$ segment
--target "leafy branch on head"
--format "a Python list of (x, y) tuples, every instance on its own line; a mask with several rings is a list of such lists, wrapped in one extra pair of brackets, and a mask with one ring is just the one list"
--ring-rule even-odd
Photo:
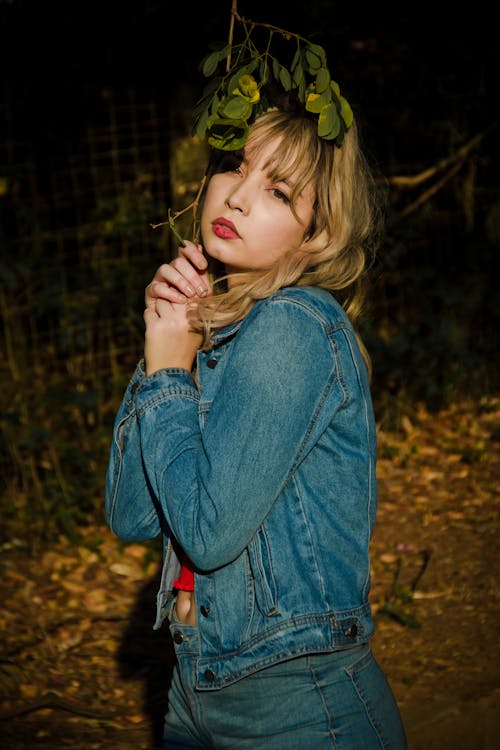
[[(230, 25), (227, 43), (211, 44), (211, 50), (200, 62), (200, 71), (209, 79), (193, 112), (193, 134), (204, 140), (214, 149), (222, 151), (241, 150), (246, 143), (250, 125), (257, 116), (272, 107), (286, 108), (298, 103), (309, 116), (317, 117), (317, 135), (340, 148), (346, 132), (353, 122), (353, 114), (349, 103), (341, 94), (339, 84), (331, 77), (324, 48), (299, 35), (270, 24), (253, 21), (238, 15), (236, 0), (232, 0)], [(155, 228), (168, 224), (178, 242), (185, 243), (175, 229), (175, 220), (188, 210), (193, 209), (193, 235), (197, 233), (196, 214), (206, 176), (194, 201), (187, 208), (172, 214), (169, 208), (167, 221), (151, 226)], [(295, 43), (295, 51), (291, 63), (283, 64), (275, 53), (276, 38)], [(263, 42), (258, 46), (254, 37), (260, 32), (264, 32)], [(241, 41), (235, 42), (235, 23), (241, 33)]]

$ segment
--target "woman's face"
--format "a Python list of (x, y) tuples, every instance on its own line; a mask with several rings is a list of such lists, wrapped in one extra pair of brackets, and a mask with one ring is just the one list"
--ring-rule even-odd
[(293, 186), (293, 181), (275, 183), (270, 178), (266, 166), (280, 139), (274, 139), (263, 148), (242, 160), (236, 154), (229, 154), (224, 158), (221, 171), (212, 177), (207, 188), (202, 215), (201, 228), (204, 246), (208, 255), (224, 263), (227, 273), (242, 271), (268, 269), (279, 257), (303, 245), (304, 235), (312, 220), (314, 197), (312, 185), (308, 185), (295, 202), (295, 210), (298, 220), (291, 209), (290, 198)]

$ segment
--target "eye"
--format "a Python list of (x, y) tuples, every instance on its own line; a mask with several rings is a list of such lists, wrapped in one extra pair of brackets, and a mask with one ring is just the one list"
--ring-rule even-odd
[(272, 188), (271, 191), (274, 196), (286, 204), (290, 204), (290, 199), (284, 192), (277, 188)]

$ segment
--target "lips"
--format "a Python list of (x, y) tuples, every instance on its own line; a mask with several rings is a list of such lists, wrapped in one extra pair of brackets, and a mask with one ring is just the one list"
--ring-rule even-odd
[(212, 222), (213, 231), (215, 235), (223, 239), (235, 239), (240, 237), (240, 236), (234, 224), (229, 220), (223, 217), (219, 217)]

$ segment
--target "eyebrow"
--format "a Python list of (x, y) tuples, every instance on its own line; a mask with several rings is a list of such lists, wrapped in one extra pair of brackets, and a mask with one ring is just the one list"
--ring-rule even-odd
[[(279, 167), (277, 161), (272, 154), (267, 160), (261, 170), (267, 176), (271, 176), (273, 171), (275, 172), (279, 172)], [(297, 184), (297, 181), (292, 181), (290, 177), (286, 178), (282, 178), (276, 179), (276, 182), (282, 183), (291, 190), (293, 190)], [(248, 166), (250, 160), (246, 153), (246, 149), (244, 148), (236, 153), (241, 159), (241, 164)], [(260, 150), (259, 146), (254, 152), (257, 158)]]
[[(285, 178), (277, 178), (276, 181), (280, 183), (282, 183), (288, 187), (292, 190), (293, 190), (297, 183), (297, 181), (294, 181), (289, 177)], [(271, 167), (267, 172), (267, 173), (270, 177), (274, 168), (274, 171), (278, 171), (276, 166), (271, 166)]]

